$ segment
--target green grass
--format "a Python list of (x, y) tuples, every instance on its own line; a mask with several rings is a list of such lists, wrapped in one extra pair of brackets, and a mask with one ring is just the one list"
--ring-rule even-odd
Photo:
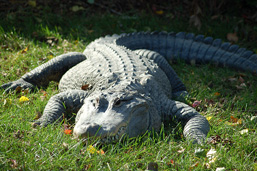
[[(185, 84), (192, 97), (188, 103), (193, 103), (196, 99), (202, 103), (196, 108), (202, 114), (210, 118), (211, 130), (208, 137), (219, 135), (223, 140), (214, 144), (205, 144), (201, 148), (205, 150), (203, 155), (196, 155), (195, 150), (197, 146), (183, 140), (180, 135), (182, 128), (162, 128), (161, 132), (148, 134), (134, 139), (107, 145), (97, 146), (97, 150), (102, 149), (106, 152), (102, 155), (96, 153), (92, 154), (86, 150), (88, 145), (93, 145), (94, 141), (85, 144), (72, 138), (72, 136), (64, 134), (64, 125), (53, 125), (40, 129), (32, 129), (31, 124), (36, 116), (42, 112), (49, 98), (57, 92), (57, 83), (52, 82), (49, 87), (45, 90), (47, 95), (41, 89), (33, 93), (10, 94), (4, 95), (2, 89), (0, 93), (0, 168), (7, 170), (19, 169), (24, 170), (81, 170), (89, 168), (93, 170), (145, 170), (150, 162), (157, 163), (160, 170), (204, 170), (209, 160), (205, 155), (211, 148), (215, 148), (217, 152), (216, 160), (211, 165), (209, 170), (214, 170), (218, 167), (224, 167), (228, 170), (256, 170), (257, 164), (257, 150), (256, 121), (250, 121), (251, 117), (257, 115), (257, 77), (250, 74), (238, 72), (230, 69), (211, 66), (192, 66), (181, 63), (172, 65)], [(182, 18), (174, 19), (152, 15), (138, 14), (132, 16), (115, 16), (110, 14), (89, 16), (85, 15), (65, 17), (48, 15), (38, 19), (36, 17), (20, 16), (7, 20), (3, 18), (0, 22), (0, 44), (1, 48), (0, 57), (0, 84), (15, 80), (30, 70), (56, 56), (71, 51), (82, 51), (88, 43), (98, 37), (108, 34), (138, 31), (152, 31), (157, 30), (194, 32), (225, 40), (227, 33), (232, 32), (237, 23), (232, 18), (229, 23), (223, 19), (209, 21), (208, 17), (204, 19), (201, 31), (188, 24), (188, 19)], [(256, 51), (256, 45), (246, 40), (242, 40), (238, 44)], [(232, 116), (237, 119), (241, 119), (242, 123), (235, 126), (229, 125)], [(23, 95), (28, 97), (30, 101), (20, 103), (19, 98)], [(249, 132), (241, 136), (240, 131), (247, 128)], [(247, 85), (242, 88), (241, 83)]]

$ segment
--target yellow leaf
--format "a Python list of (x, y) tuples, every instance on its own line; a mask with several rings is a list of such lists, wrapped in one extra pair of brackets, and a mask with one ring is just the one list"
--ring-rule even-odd
[(27, 52), (28, 51), (28, 47), (27, 47), (21, 51), (22, 54)]
[(89, 145), (86, 150), (90, 153), (93, 154), (97, 152), (97, 150), (95, 149), (96, 148), (91, 145)]
[(157, 11), (154, 12), (158, 15), (160, 15), (164, 14), (164, 11), (163, 10), (159, 10)]
[(212, 118), (212, 116), (210, 116), (206, 118), (209, 122)]
[(29, 0), (28, 3), (30, 6), (35, 7), (36, 7), (36, 0)]
[(48, 55), (47, 57), (48, 59), (52, 59), (53, 57), (53, 55)]
[(26, 96), (21, 96), (19, 100), (19, 102), (24, 102), (29, 101), (29, 98), (25, 97)]

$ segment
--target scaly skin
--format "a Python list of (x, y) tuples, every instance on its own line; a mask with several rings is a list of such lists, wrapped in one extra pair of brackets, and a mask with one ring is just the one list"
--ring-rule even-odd
[(7, 92), (18, 87), (33, 89), (35, 87), (44, 87), (48, 85), (49, 81), (59, 81), (59, 87), (60, 93), (52, 97), (46, 106), (42, 117), (34, 124), (45, 126), (55, 122), (61, 120), (64, 113), (77, 113), (75, 126), (73, 131), (75, 137), (81, 137), (96, 136), (101, 137), (103, 142), (108, 142), (120, 139), (124, 135), (131, 137), (137, 136), (153, 129), (159, 130), (162, 122), (170, 121), (181, 122), (184, 130), (184, 135), (187, 139), (197, 143), (203, 143), (210, 129), (208, 121), (194, 109), (187, 105), (174, 99), (182, 100), (188, 94), (185, 87), (167, 61), (181, 59), (191, 63), (212, 63), (254, 73), (256, 73), (257, 67), (257, 55), (238, 46), (227, 43), (222, 43), (220, 39), (213, 40), (210, 36), (205, 38), (201, 35), (196, 36), (191, 33), (187, 34), (182, 32), (178, 33), (136, 33), (108, 36), (100, 38), (89, 44), (83, 53), (70, 53), (59, 56), (40, 66), (21, 77), (19, 80), (8, 83), (1, 86)]

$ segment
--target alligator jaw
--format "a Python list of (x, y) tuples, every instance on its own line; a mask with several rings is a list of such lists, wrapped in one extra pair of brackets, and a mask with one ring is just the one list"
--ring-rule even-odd
[(125, 134), (126, 128), (128, 127), (124, 126), (121, 126), (115, 135), (111, 136), (108, 136), (101, 138), (100, 142), (101, 140), (101, 143), (105, 143), (103, 144), (114, 142), (120, 140)]
[(108, 135), (108, 133), (104, 135), (97, 135), (97, 132), (96, 135), (92, 136), (79, 136), (75, 134), (74, 135), (74, 139), (82, 139), (83, 141), (87, 141), (89, 137), (92, 137), (97, 139), (99, 138), (101, 143), (105, 144), (106, 143), (110, 143), (115, 142), (121, 139), (126, 133), (127, 126), (121, 126), (118, 130), (114, 132), (116, 133), (109, 133)]

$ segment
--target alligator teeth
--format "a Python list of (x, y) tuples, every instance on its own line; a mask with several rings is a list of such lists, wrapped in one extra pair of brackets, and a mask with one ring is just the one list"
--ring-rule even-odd
[(123, 127), (120, 127), (116, 135), (112, 136), (105, 137), (100, 140), (104, 143), (109, 143), (116, 140), (119, 140), (125, 132), (126, 128), (126, 126), (121, 126)]

